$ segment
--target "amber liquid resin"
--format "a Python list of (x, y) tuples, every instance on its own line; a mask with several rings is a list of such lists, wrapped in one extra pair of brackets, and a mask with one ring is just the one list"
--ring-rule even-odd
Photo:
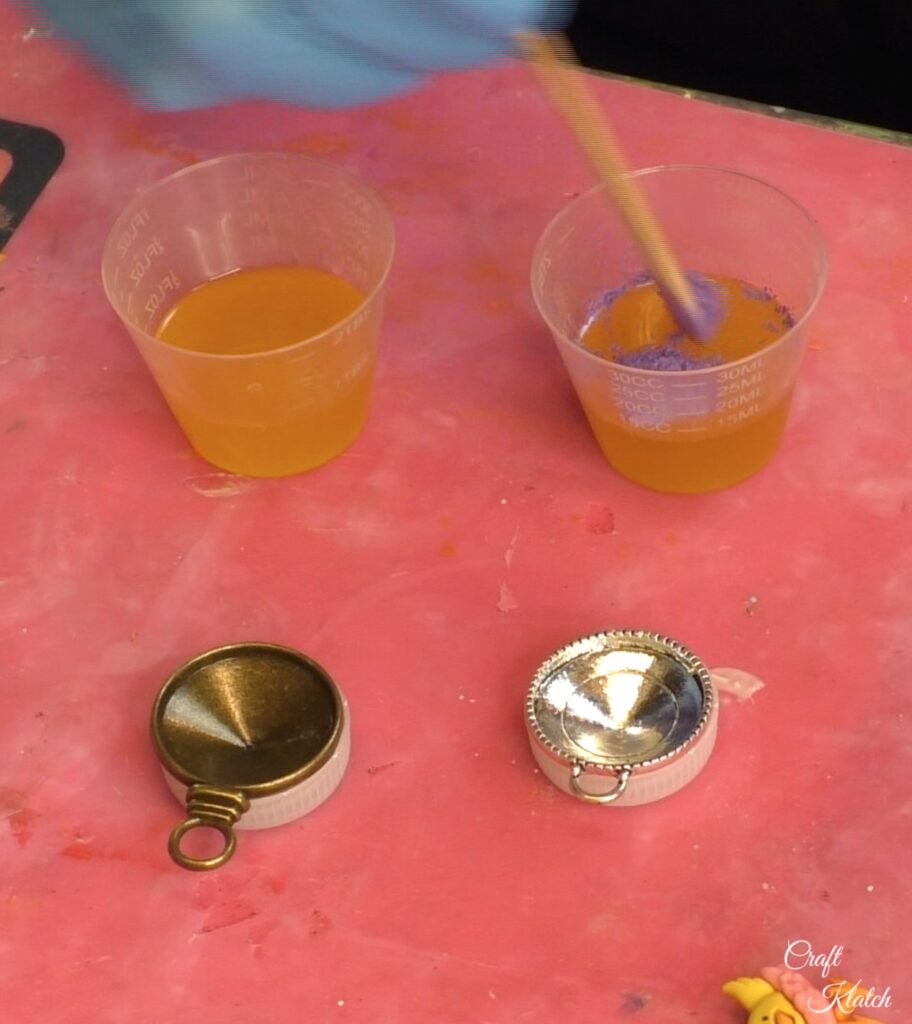
[[(621, 474), (649, 488), (693, 494), (734, 485), (754, 474), (770, 460), (779, 446), (791, 401), (791, 388), (773, 390), (757, 364), (741, 361), (772, 345), (795, 324), (790, 312), (770, 293), (730, 277), (709, 276), (720, 290), (724, 312), (720, 328), (710, 341), (701, 343), (682, 335), (652, 281), (618, 290), (590, 320), (580, 339), (585, 348), (618, 365), (611, 400), (580, 394), (589, 421), (605, 457)], [(671, 388), (682, 398), (664, 399), (662, 406), (655, 405), (657, 392), (648, 393), (635, 369), (626, 374), (624, 367), (668, 371), (661, 374), (663, 396)], [(716, 366), (712, 375), (689, 372)]]
[[(366, 416), (373, 379), (373, 343), (357, 336), (374, 328), (369, 317), (361, 324), (350, 320), (364, 303), (364, 294), (343, 278), (327, 271), (301, 266), (273, 266), (242, 270), (207, 281), (181, 298), (162, 320), (156, 336), (170, 346), (222, 358), (203, 359), (193, 365), (185, 400), (181, 388), (166, 388), (174, 412), (198, 453), (215, 465), (232, 472), (254, 476), (279, 476), (308, 470), (329, 460), (356, 439)], [(348, 322), (350, 328), (336, 339), (325, 335)]]

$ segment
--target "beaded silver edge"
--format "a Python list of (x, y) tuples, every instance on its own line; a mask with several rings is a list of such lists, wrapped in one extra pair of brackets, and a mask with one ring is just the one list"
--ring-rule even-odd
[[(705, 730), (715, 704), (715, 692), (708, 669), (696, 655), (681, 643), (663, 634), (646, 630), (623, 629), (604, 631), (583, 636), (562, 646), (540, 665), (527, 692), (525, 707), (527, 725), (541, 745), (565, 763), (579, 763), (582, 767), (613, 773), (627, 769), (632, 772), (651, 768), (678, 757), (694, 744)], [(542, 683), (559, 667), (598, 643), (608, 650), (616, 641), (639, 641), (664, 647), (672, 651), (699, 680), (703, 694), (703, 705), (701, 715), (692, 734), (676, 748), (655, 758), (621, 764), (612, 764), (573, 757), (548, 739), (539, 725), (536, 714), (536, 702)]]

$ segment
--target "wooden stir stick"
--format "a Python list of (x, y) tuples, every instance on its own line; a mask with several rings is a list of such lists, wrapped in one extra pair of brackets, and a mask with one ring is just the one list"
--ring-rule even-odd
[(706, 340), (718, 325), (717, 311), (711, 308), (714, 295), (697, 295), (691, 282), (681, 268), (660, 225), (629, 168), (611, 126), (578, 71), (578, 61), (566, 38), (559, 34), (525, 32), (517, 34), (517, 42), (566, 122), (572, 130), (602, 182), (606, 187), (640, 249), (646, 263), (679, 324), (694, 338)]

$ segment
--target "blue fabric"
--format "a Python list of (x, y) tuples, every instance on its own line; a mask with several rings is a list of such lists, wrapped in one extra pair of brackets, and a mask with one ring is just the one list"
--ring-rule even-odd
[(575, 0), (29, 0), (30, 5), (46, 14), (59, 35), (72, 39), (150, 104), (165, 109), (188, 108), (253, 97), (322, 106), (348, 106), (372, 101), (408, 88), (433, 71), (471, 67), (510, 53), (513, 32), (526, 27), (561, 27), (571, 16)]

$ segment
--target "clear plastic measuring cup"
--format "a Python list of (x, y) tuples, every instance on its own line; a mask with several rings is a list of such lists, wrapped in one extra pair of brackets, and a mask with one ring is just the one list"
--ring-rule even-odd
[[(384, 204), (366, 184), (344, 170), (311, 158), (279, 153), (237, 154), (194, 165), (160, 182), (134, 200), (114, 225), (103, 253), (102, 277), (108, 298), (128, 330), (190, 442), (201, 456), (222, 469), (253, 476), (281, 476), (313, 468), (333, 458), (356, 439), (365, 421), (370, 401), (385, 287), (395, 247), (392, 220)], [(163, 320), (181, 298), (201, 284), (241, 269), (276, 266), (310, 267), (338, 274), (361, 292), (364, 302), (348, 317), (322, 333), (277, 350), (238, 355), (213, 354), (176, 347), (155, 337)]]
[(826, 250), (818, 226), (804, 209), (781, 191), (751, 176), (712, 167), (671, 165), (635, 172), (684, 267), (701, 273), (726, 275), (770, 291), (794, 314), (795, 326), (768, 347), (738, 361), (697, 370), (657, 371), (618, 365), (582, 347), (579, 339), (599, 296), (644, 271), (642, 259), (601, 186), (574, 199), (548, 224), (533, 257), (532, 290), (540, 312), (551, 330), (597, 441), (609, 462), (624, 476), (648, 487), (664, 491), (701, 492), (740, 483), (765, 465), (779, 447), (804, 349), (808, 322), (822, 294), (827, 270)]

